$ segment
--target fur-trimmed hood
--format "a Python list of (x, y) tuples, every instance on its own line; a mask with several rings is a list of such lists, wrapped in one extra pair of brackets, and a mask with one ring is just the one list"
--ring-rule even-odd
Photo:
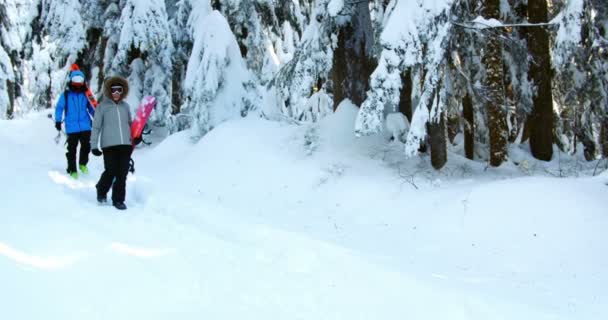
[(121, 101), (125, 99), (128, 95), (129, 91), (129, 88), (128, 81), (124, 78), (118, 76), (114, 76), (109, 78), (105, 80), (104, 85), (104, 96), (109, 99), (111, 100), (112, 98), (111, 91), (110, 89), (112, 85), (121, 85), (123, 88), (123, 92), (121, 96)]

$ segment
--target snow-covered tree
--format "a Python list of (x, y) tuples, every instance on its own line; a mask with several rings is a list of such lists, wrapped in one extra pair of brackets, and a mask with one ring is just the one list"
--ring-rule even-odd
[[(119, 74), (129, 78), (132, 88), (129, 102), (135, 107), (143, 95), (152, 94), (160, 101), (151, 123), (168, 126), (169, 133), (193, 127), (193, 136), (201, 136), (225, 120), (245, 114), (258, 105), (266, 118), (318, 122), (345, 98), (361, 106), (355, 125), (355, 135), (369, 135), (384, 129), (387, 115), (411, 123), (404, 142), (407, 156), (430, 150), (432, 164), (439, 169), (447, 159), (447, 144), (459, 133), (463, 133), (466, 157), (485, 160), (496, 166), (506, 158), (507, 143), (528, 143), (539, 158), (548, 159), (553, 137), (561, 149), (572, 153), (581, 142), (588, 160), (608, 152), (607, 87), (607, 28), (608, 4), (601, 0), (424, 0), (378, 0), (362, 1), (340, 0), (203, 0), (0, 0), (0, 9), (7, 13), (0, 16), (0, 109), (2, 116), (19, 115), (39, 106), (52, 107), (65, 84), (69, 64), (77, 61), (90, 79), (90, 86), (100, 94), (104, 77)], [(549, 59), (555, 72), (549, 72)]]
[(111, 72), (128, 77), (131, 88), (130, 89), (129, 101), (132, 107), (136, 107), (144, 95), (151, 95), (157, 98), (157, 106), (151, 117), (152, 121), (159, 125), (164, 125), (171, 112), (171, 87), (172, 57), (174, 50), (165, 4), (163, 0), (150, 0), (146, 1), (132, 0), (125, 0), (115, 32), (120, 33), (115, 54), (112, 59)]
[[(183, 94), (182, 85), (185, 78), (188, 61), (192, 51), (193, 40), (188, 21), (192, 12), (192, 5), (191, 0), (178, 0), (171, 9), (175, 11), (170, 19), (171, 32), (174, 43), (175, 51), (173, 58), (172, 89), (172, 116), (180, 113), (183, 102)], [(168, 128), (173, 132), (181, 130), (180, 125), (176, 123), (177, 127)]]
[(445, 104), (439, 99), (434, 99), (438, 93), (437, 89), (441, 81), (446, 57), (445, 53), (450, 25), (447, 21), (452, 0), (435, 0), (413, 3), (404, 1), (395, 3), (384, 29), (381, 40), (383, 49), (379, 61), (378, 66), (371, 77), (371, 87), (366, 99), (362, 105), (356, 122), (355, 131), (357, 135), (366, 135), (378, 132), (382, 129), (385, 113), (398, 111), (402, 86), (401, 77), (402, 73), (406, 73), (409, 68), (424, 66), (423, 72), (418, 75), (423, 79), (423, 86), (412, 117), (411, 125), (406, 144), (406, 154), (411, 155), (416, 153), (427, 135), (427, 124), (431, 121), (440, 122), (444, 111)]
[(376, 65), (373, 55), (374, 35), (369, 7), (367, 2), (353, 2), (331, 1), (328, 7), (331, 15), (335, 11), (337, 27), (337, 44), (333, 54), (331, 77), (333, 85), (334, 109), (341, 103), (343, 99), (348, 99), (356, 105), (360, 105), (365, 99), (365, 95), (368, 88), (368, 79)]
[(6, 88), (9, 100), (9, 106), (6, 112), (6, 117), (11, 118), (14, 116), (29, 111), (31, 104), (27, 101), (26, 93), (24, 89), (24, 59), (28, 59), (31, 55), (31, 24), (37, 10), (33, 10), (36, 8), (38, 1), (28, 0), (14, 0), (8, 1), (4, 0), (0, 2), (4, 7), (4, 14), (0, 15), (2, 34), (0, 37), (0, 42), (5, 50), (11, 65), (11, 69), (6, 69), (2, 78), (9, 76), (12, 72), (12, 79), (7, 79)]
[(102, 98), (101, 89), (102, 91), (103, 80), (108, 76), (114, 75), (117, 71), (113, 69), (113, 60), (116, 55), (121, 38), (120, 25), (121, 10), (119, 0), (108, 0), (103, 3), (102, 9), (103, 33), (101, 39), (102, 43), (100, 49), (101, 53), (97, 89), (101, 92), (97, 95)]
[(14, 85), (15, 76), (13, 70), (13, 65), (9, 53), (13, 50), (12, 37), (12, 24), (7, 13), (7, 4), (5, 0), (1, 0), (0, 3), (0, 118), (11, 118), (13, 113), (14, 103), (14, 93), (12, 89)]
[[(507, 107), (505, 103), (503, 56), (503, 47), (500, 39), (494, 35), (488, 38), (484, 49), (482, 61), (486, 68), (486, 70), (483, 84), (486, 95), (483, 105), (486, 110), (488, 119), (487, 120), (489, 132), (489, 155), (490, 165), (495, 166), (500, 166), (507, 158), (508, 131), (507, 122)], [(484, 0), (484, 19), (496, 21), (500, 18), (500, 0)]]
[(81, 15), (84, 11), (79, 0), (43, 0), (42, 5), (44, 9), (42, 17), (43, 17), (46, 33), (49, 37), (49, 41), (56, 43), (53, 53), (58, 64), (66, 66), (75, 61), (78, 53), (85, 47), (86, 31), (86, 27)]
[(209, 4), (199, 3), (193, 6), (189, 22), (193, 37), (193, 46), (184, 83), (184, 91), (185, 103), (180, 112), (189, 116), (190, 120), (189, 126), (193, 129), (193, 137), (200, 137), (223, 121), (244, 115), (253, 107), (253, 99), (250, 94), (253, 90), (251, 83), (251, 74), (240, 54), (237, 42), (226, 19), (217, 11), (212, 9)]
[[(529, 76), (531, 83), (535, 88), (533, 96), (533, 108), (527, 123), (529, 127), (530, 143), (530, 148), (533, 155), (538, 159), (547, 161), (551, 160), (553, 151), (553, 130), (554, 126), (553, 107), (553, 99), (551, 83), (552, 79), (549, 37), (546, 29), (541, 27), (533, 27), (527, 29), (527, 37), (530, 56), (530, 61)], [(528, 0), (528, 18), (530, 23), (535, 24), (548, 23), (548, 5), (547, 0)]]
[(563, 149), (570, 152), (575, 152), (578, 142), (583, 143), (585, 156), (589, 160), (595, 159), (600, 149), (606, 157), (607, 126), (606, 117), (608, 106), (608, 81), (606, 75), (608, 71), (608, 40), (606, 26), (608, 22), (608, 5), (605, 1), (589, 0), (585, 1), (569, 1), (563, 2), (563, 9), (554, 20), (559, 26), (555, 40), (552, 61), (556, 74), (554, 83), (555, 99), (559, 103), (558, 142)]
[[(52, 100), (60, 94), (64, 90), (70, 65), (76, 61), (80, 52), (86, 47), (86, 26), (82, 18), (83, 8), (80, 0), (42, 0), (41, 6), (42, 6), (41, 18), (43, 22), (45, 36), (42, 40), (41, 47), (41, 52), (48, 51), (48, 55), (52, 58), (50, 68), (50, 81), (48, 84), (50, 87), (50, 94), (49, 98)], [(46, 71), (44, 66), (38, 69), (41, 73)], [(49, 101), (49, 106), (54, 104), (54, 102)], [(41, 61), (43, 65), (47, 61)], [(45, 90), (42, 86), (38, 88)]]
[[(321, 119), (333, 109), (320, 109), (312, 110), (307, 107), (311, 106), (308, 101), (313, 93), (330, 94), (332, 89), (328, 87), (328, 80), (332, 67), (333, 51), (337, 45), (337, 25), (335, 19), (342, 8), (335, 3), (327, 0), (318, 0), (315, 5), (309, 24), (304, 31), (301, 43), (294, 53), (293, 58), (282, 67), (269, 85), (276, 97), (277, 108), (288, 117), (300, 121), (315, 121)], [(331, 3), (332, 7), (328, 7)]]
[(312, 0), (296, 1), (266, 0), (262, 1), (219, 0), (213, 2), (215, 7), (226, 17), (236, 38), (243, 57), (247, 63), (248, 68), (252, 70), (259, 78), (261, 83), (265, 84), (272, 79), (280, 68), (292, 59), (303, 32), (309, 20)]

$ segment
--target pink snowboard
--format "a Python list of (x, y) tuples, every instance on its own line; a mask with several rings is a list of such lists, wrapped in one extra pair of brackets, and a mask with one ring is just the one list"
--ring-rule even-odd
[(156, 104), (156, 99), (152, 96), (145, 96), (142, 100), (136, 111), (135, 118), (131, 126), (131, 134), (132, 142), (136, 138), (140, 137), (147, 121), (154, 108)]

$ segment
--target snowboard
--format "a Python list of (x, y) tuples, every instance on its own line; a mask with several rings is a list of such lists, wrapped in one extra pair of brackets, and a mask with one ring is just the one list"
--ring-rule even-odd
[[(136, 114), (131, 126), (132, 153), (135, 148), (135, 138), (141, 138), (142, 133), (147, 122), (153, 110), (156, 105), (156, 99), (152, 96), (145, 96), (142, 100), (136, 111)], [(129, 165), (129, 172), (133, 173), (135, 172), (135, 168), (133, 159), (131, 157)]]
[(142, 100), (136, 111), (135, 117), (131, 126), (131, 140), (133, 141), (137, 138), (141, 136), (145, 126), (153, 110), (156, 105), (156, 101), (155, 97), (151, 96), (145, 96)]
[[(87, 86), (85, 94), (90, 103), (93, 107), (94, 108), (96, 108), (98, 104), (98, 102), (95, 97), (95, 96), (87, 84)], [(70, 70), (73, 71), (79, 71), (80, 69), (78, 65), (74, 63), (73, 65), (72, 63)]]

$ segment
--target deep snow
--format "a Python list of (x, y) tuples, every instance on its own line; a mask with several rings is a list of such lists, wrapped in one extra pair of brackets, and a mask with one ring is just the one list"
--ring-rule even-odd
[(508, 163), (497, 169), (451, 155), (450, 164), (439, 173), (429, 169), (427, 158), (403, 159), (403, 144), (385, 142), (381, 135), (356, 139), (353, 132), (357, 109), (344, 103), (338, 111), (317, 125), (299, 126), (250, 118), (223, 123), (194, 145), (186, 132), (171, 136), (158, 144), (135, 152), (137, 174), (129, 176), (126, 213), (96, 205), (94, 185), (102, 169), (102, 159), (92, 157), (89, 175), (73, 182), (64, 172), (64, 146), (53, 144), (53, 123), (38, 113), (21, 120), (0, 121), (0, 182), (0, 319), (501, 319), (605, 319), (608, 299), (608, 242), (607, 177), (555, 178), (545, 172), (555, 172), (558, 163), (536, 164), (520, 150), (510, 151), (523, 167)]

